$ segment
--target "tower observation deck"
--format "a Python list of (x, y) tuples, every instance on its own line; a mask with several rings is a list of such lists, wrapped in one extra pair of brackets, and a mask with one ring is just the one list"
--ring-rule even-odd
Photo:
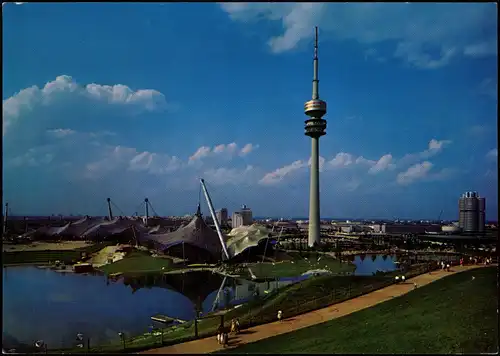
[(304, 106), (305, 114), (310, 117), (305, 122), (305, 135), (311, 137), (312, 144), (311, 149), (310, 188), (309, 223), (308, 232), (308, 245), (311, 247), (320, 243), (320, 210), (319, 187), (319, 138), (326, 134), (326, 121), (322, 117), (327, 113), (327, 106), (325, 101), (319, 99), (318, 57), (318, 29), (316, 26), (315, 31), (315, 43), (314, 47), (313, 72), (312, 100), (307, 101)]
[(327, 113), (327, 103), (319, 98), (318, 57), (318, 29), (316, 26), (315, 31), (315, 40), (313, 66), (313, 75), (312, 100), (307, 101), (304, 105), (304, 113), (311, 118), (305, 121), (305, 135), (314, 138), (318, 138), (326, 134), (326, 120), (321, 118)]

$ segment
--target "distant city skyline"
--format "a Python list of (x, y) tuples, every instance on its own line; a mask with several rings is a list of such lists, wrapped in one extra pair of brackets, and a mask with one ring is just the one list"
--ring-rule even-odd
[(433, 219), (443, 210), (442, 219), (458, 220), (457, 200), (464, 191), (477, 191), (486, 198), (486, 221), (498, 218), (497, 105), (497, 5), (493, 3), (260, 3), (119, 3), (8, 3), (3, 5), (3, 203), (8, 202), (16, 215), (106, 215), (106, 197), (110, 197), (126, 214), (133, 214), (146, 196), (160, 215), (194, 214), (198, 202), (200, 177), (205, 179), (216, 210), (226, 206), (231, 213), (246, 203), (257, 216), (308, 216), (310, 141), (304, 137), (304, 101), (311, 96), (313, 29), (320, 28), (320, 97), (328, 103), (328, 134), (320, 139), (320, 216)]

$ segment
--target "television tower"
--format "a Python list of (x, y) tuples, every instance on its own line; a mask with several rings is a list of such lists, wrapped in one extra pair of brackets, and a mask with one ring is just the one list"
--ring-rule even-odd
[(319, 187), (319, 138), (326, 134), (326, 121), (322, 117), (327, 113), (327, 105), (325, 101), (319, 99), (318, 59), (318, 27), (315, 27), (315, 40), (313, 66), (314, 64), (312, 95), (312, 100), (306, 102), (304, 106), (304, 110), (309, 119), (305, 121), (305, 135), (311, 137), (312, 144), (311, 151), (310, 186), (309, 225), (308, 230), (308, 245), (311, 247), (320, 242), (320, 210)]

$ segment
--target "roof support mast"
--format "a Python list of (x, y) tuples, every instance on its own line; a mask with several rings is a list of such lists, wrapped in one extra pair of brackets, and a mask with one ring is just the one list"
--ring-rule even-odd
[(108, 213), (109, 221), (112, 221), (113, 219), (113, 215), (111, 205), (111, 199), (109, 198), (107, 198), (108, 209)]
[(200, 179), (200, 181), (210, 212), (216, 228), (217, 233), (219, 237), (224, 253), (225, 258), (228, 259), (230, 258), (222, 233), (217, 217), (210, 198), (209, 194), (205, 185), (204, 179)]
[(5, 204), (5, 210), (3, 222), (3, 233), (5, 234), (7, 230), (8, 211), (9, 208), (8, 207), (9, 205), (7, 201)]

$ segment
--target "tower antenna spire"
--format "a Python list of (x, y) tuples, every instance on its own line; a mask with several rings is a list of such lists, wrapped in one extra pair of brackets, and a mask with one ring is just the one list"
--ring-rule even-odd
[(316, 25), (315, 30), (315, 47), (314, 56), (315, 54), (314, 58), (317, 59), (318, 57), (318, 28)]
[(318, 28), (316, 25), (315, 30), (315, 35), (314, 54), (313, 65), (314, 69), (313, 76), (313, 81), (312, 98), (313, 100), (318, 99), (319, 99), (319, 88), (318, 67)]

